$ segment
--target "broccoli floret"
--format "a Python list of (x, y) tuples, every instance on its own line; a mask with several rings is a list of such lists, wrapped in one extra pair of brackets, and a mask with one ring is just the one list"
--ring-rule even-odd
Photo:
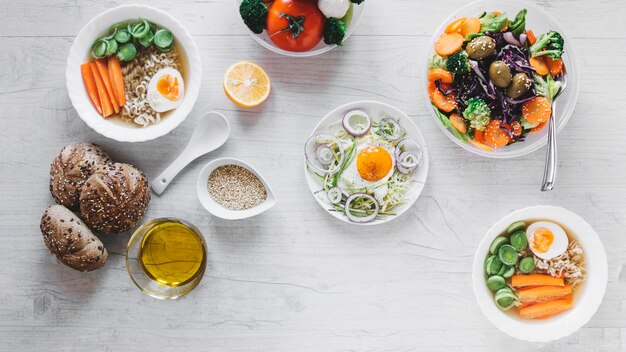
[(350, 0), (352, 3), (359, 4), (363, 3), (365, 0)]
[(433, 53), (433, 54), (428, 60), (428, 67), (429, 69), (433, 69), (437, 68), (447, 70), (447, 65), (446, 67), (447, 59), (435, 53)]
[(484, 131), (489, 123), (491, 118), (491, 111), (486, 102), (479, 98), (470, 98), (467, 102), (467, 107), (463, 112), (463, 116), (466, 120), (470, 121), (470, 126), (478, 130)]
[(334, 45), (332, 44), (341, 45), (345, 36), (347, 27), (346, 23), (340, 19), (334, 18), (329, 18), (325, 21), (323, 37), (324, 35), (324, 42), (329, 45)]
[(244, 22), (252, 32), (257, 34), (261, 34), (266, 27), (266, 18), (268, 13), (268, 9), (266, 5), (260, 0), (243, 0), (239, 8), (240, 14)]
[(471, 68), (470, 66), (468, 54), (463, 50), (455, 53), (448, 57), (446, 64), (447, 70), (451, 72), (456, 74), (460, 74), (470, 72)]
[(530, 47), (530, 52), (533, 58), (534, 57), (545, 55), (549, 55), (552, 59), (556, 60), (560, 59), (563, 53), (564, 49), (564, 39), (558, 32), (554, 31), (548, 31), (550, 32), (540, 35), (535, 44)]

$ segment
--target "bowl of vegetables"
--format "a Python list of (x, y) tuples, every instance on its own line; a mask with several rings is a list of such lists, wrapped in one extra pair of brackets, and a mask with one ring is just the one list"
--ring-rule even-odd
[(308, 57), (321, 54), (343, 44), (354, 31), (363, 13), (365, 0), (235, 0), (240, 17), (253, 39), (266, 48), (276, 53), (292, 57)]
[(562, 338), (575, 332), (588, 322), (597, 310), (604, 296), (608, 279), (608, 267), (606, 253), (598, 235), (584, 219), (566, 209), (550, 206), (535, 206), (516, 211), (504, 217), (491, 227), (479, 245), (473, 263), (473, 289), (480, 308), (489, 321), (502, 331), (516, 338), (529, 341), (546, 342)]
[[(527, 154), (540, 148), (547, 143), (547, 123), (553, 111), (558, 132), (562, 130), (572, 114), (579, 94), (579, 82), (575, 54), (568, 36), (549, 13), (537, 6), (516, 1), (481, 0), (470, 4), (453, 13), (437, 30), (431, 41), (432, 50), (429, 54), (425, 68), (425, 97), (435, 122), (451, 140), (468, 151), (483, 156), (495, 158), (511, 158)], [(558, 98), (558, 108), (554, 105)]]

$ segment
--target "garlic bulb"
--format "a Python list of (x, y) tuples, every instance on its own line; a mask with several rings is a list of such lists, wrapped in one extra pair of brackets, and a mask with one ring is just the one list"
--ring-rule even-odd
[(346, 14), (350, 6), (350, 0), (318, 0), (318, 7), (323, 14), (327, 18), (343, 18)]

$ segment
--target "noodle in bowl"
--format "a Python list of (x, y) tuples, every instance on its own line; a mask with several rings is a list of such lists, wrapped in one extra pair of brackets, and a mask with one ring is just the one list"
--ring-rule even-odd
[[(198, 97), (201, 81), (201, 66), (198, 49), (190, 35), (182, 24), (165, 12), (150, 6), (140, 5), (124, 5), (106, 11), (92, 19), (80, 32), (74, 41), (67, 60), (66, 81), (68, 92), (73, 105), (81, 119), (97, 132), (109, 138), (124, 142), (138, 142), (151, 140), (165, 135), (182, 123), (191, 111)], [(139, 49), (136, 58), (121, 64), (126, 100), (118, 113), (107, 118), (100, 115), (91, 102), (82, 77), (80, 67), (82, 63), (91, 59), (90, 51), (94, 41), (108, 31), (112, 24), (131, 21), (142, 18), (171, 31), (174, 38), (174, 47), (165, 53), (153, 47)], [(172, 69), (180, 72), (184, 82), (184, 92), (176, 108), (163, 112), (157, 112), (148, 102), (148, 89), (152, 78), (162, 69)]]

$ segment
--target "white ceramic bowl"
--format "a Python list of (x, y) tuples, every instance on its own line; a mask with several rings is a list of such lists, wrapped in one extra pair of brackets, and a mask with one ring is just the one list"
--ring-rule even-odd
[[(518, 339), (536, 342), (546, 342), (562, 338), (575, 332), (588, 322), (597, 310), (604, 296), (608, 279), (608, 266), (606, 253), (598, 235), (586, 221), (574, 213), (560, 207), (546, 206), (535, 206), (518, 210), (504, 217), (491, 227), (479, 245), (473, 262), (473, 288), (478, 303), (483, 313), (492, 324), (503, 332)], [(550, 318), (539, 320), (522, 320), (510, 312), (504, 312), (495, 306), (493, 295), (486, 286), (486, 276), (484, 272), (484, 262), (487, 256), (490, 245), (495, 238), (505, 232), (507, 227), (515, 221), (540, 219), (552, 220), (560, 224), (573, 234), (583, 247), (587, 272), (587, 279), (575, 296), (574, 306), (569, 310)]]
[[(247, 163), (241, 160), (233, 158), (222, 158), (211, 161), (201, 171), (197, 180), (197, 191), (200, 202), (207, 211), (218, 217), (229, 220), (235, 220), (249, 218), (260, 214), (272, 208), (277, 202), (275, 195), (267, 182), (257, 170)], [(253, 173), (262, 183), (266, 189), (267, 197), (265, 201), (255, 207), (249, 209), (237, 211), (228, 209), (215, 202), (208, 191), (208, 179), (212, 172), (217, 168), (226, 165), (237, 165), (247, 169)]]
[(511, 17), (515, 16), (519, 10), (526, 8), (528, 12), (526, 18), (526, 29), (532, 29), (537, 36), (550, 30), (555, 30), (561, 34), (565, 40), (565, 52), (563, 56), (564, 64), (567, 71), (568, 84), (565, 90), (557, 99), (556, 116), (557, 130), (561, 131), (569, 120), (574, 110), (579, 94), (579, 78), (575, 52), (570, 38), (553, 17), (544, 9), (536, 5), (524, 1), (500, 0), (480, 0), (469, 4), (456, 11), (441, 24), (433, 36), (428, 47), (428, 55), (423, 65), (424, 69), (423, 90), (427, 108), (438, 126), (452, 141), (466, 150), (478, 155), (494, 158), (512, 158), (528, 154), (544, 146), (547, 142), (548, 127), (537, 133), (530, 133), (523, 142), (518, 142), (491, 152), (485, 151), (476, 147), (471, 144), (460, 141), (442, 124), (434, 111), (428, 94), (427, 59), (432, 55), (434, 44), (449, 23), (460, 17), (474, 17), (485, 11), (496, 11), (505, 12)]
[(331, 215), (336, 218), (347, 223), (359, 225), (373, 225), (382, 224), (397, 218), (411, 207), (420, 195), (425, 185), (428, 173), (429, 163), (429, 158), (425, 140), (420, 130), (406, 114), (397, 108), (381, 102), (373, 101), (356, 101), (339, 107), (329, 113), (320, 121), (311, 134), (311, 136), (320, 133), (329, 133), (333, 136), (341, 127), (341, 121), (344, 115), (349, 111), (357, 109), (362, 110), (369, 114), (373, 121), (378, 121), (383, 113), (400, 120), (400, 126), (405, 127), (406, 133), (406, 137), (415, 140), (421, 147), (423, 151), (422, 160), (418, 168), (414, 173), (412, 184), (405, 196), (405, 202), (395, 207), (394, 210), (395, 215), (390, 215), (384, 218), (378, 218), (372, 221), (365, 223), (358, 223), (350, 221), (345, 214), (334, 210), (325, 192), (320, 192), (323, 188), (321, 182), (310, 174), (307, 168), (306, 157), (304, 163), (304, 171), (307, 182), (311, 192), (319, 205)]
[[(93, 129), (104, 136), (122, 142), (138, 142), (151, 140), (165, 135), (182, 123), (191, 111), (198, 97), (202, 75), (201, 63), (198, 49), (191, 36), (180, 22), (164, 11), (145, 5), (124, 5), (106, 11), (93, 18), (79, 33), (72, 44), (67, 61), (66, 74), (66, 83), (70, 99), (79, 116)], [(167, 28), (174, 34), (175, 40), (184, 52), (186, 59), (187, 76), (185, 83), (185, 95), (181, 104), (178, 108), (168, 114), (160, 123), (143, 128), (106, 120), (96, 111), (88, 97), (81, 75), (80, 65), (90, 59), (90, 49), (94, 41), (103, 35), (113, 24), (122, 21), (135, 20), (141, 17)]]
[[(233, 0), (237, 11), (236, 17), (246, 29), (252, 38), (264, 47), (278, 54), (279, 54), (291, 57), (309, 57), (319, 55), (329, 51), (338, 46), (336, 45), (327, 45), (322, 39), (318, 45), (312, 49), (304, 52), (297, 52), (285, 50), (278, 47), (273, 43), (265, 31), (259, 34), (252, 32), (244, 23), (239, 13), (239, 6), (243, 0)], [(344, 38), (343, 45), (345, 46), (348, 39), (355, 30), (363, 14), (366, 2), (364, 2), (359, 5), (353, 3), (353, 13)]]

